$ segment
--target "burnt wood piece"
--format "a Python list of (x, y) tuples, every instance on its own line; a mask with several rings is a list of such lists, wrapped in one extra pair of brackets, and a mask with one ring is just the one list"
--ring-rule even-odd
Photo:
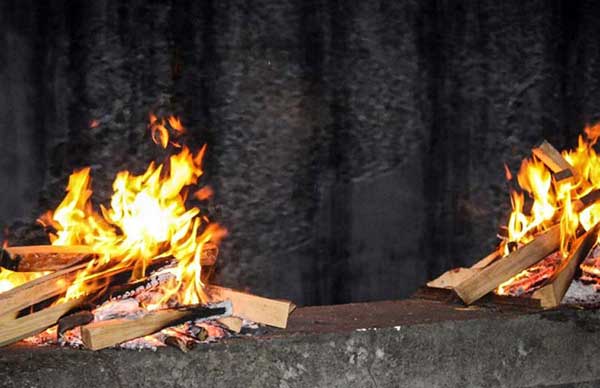
[(159, 310), (151, 312), (143, 316), (133, 319), (116, 319), (94, 322), (81, 327), (82, 341), (86, 347), (93, 350), (97, 350), (116, 345), (132, 339), (152, 334), (168, 326), (174, 326), (192, 319), (215, 317), (223, 316), (229, 313), (231, 309), (226, 306), (212, 307), (201, 306), (195, 305), (178, 308)]
[[(76, 264), (84, 261), (88, 261), (95, 257), (103, 254), (88, 246), (68, 246), (39, 245), (35, 246), (20, 246), (0, 248), (0, 266), (13, 271), (28, 272), (56, 271)], [(201, 256), (201, 266), (211, 267), (215, 265), (218, 255), (218, 248), (216, 244), (209, 242), (204, 244)]]
[(517, 249), (506, 256), (495, 261), (458, 285), (454, 289), (458, 296), (467, 304), (471, 304), (496, 288), (502, 283), (508, 280), (515, 275), (524, 270), (558, 249), (560, 245), (560, 225), (555, 225), (538, 236), (531, 242)]
[(85, 310), (81, 310), (65, 316), (59, 319), (58, 324), (57, 332), (57, 336), (60, 337), (63, 333), (76, 327), (84, 325), (89, 323), (94, 320), (94, 314), (90, 311)]
[[(473, 305), (478, 307), (494, 309), (502, 311), (520, 311), (529, 312), (540, 311), (542, 308), (540, 301), (536, 299), (501, 295), (490, 293), (476, 301)], [(420, 287), (412, 296), (413, 299), (421, 299), (437, 301), (454, 305), (458, 308), (464, 308), (464, 305), (459, 297), (450, 289), (426, 287)]]
[(564, 261), (562, 265), (550, 279), (548, 279), (547, 284), (537, 290), (532, 294), (532, 298), (538, 299), (544, 308), (551, 308), (556, 307), (560, 304), (570, 285), (579, 265), (587, 256), (595, 244), (597, 240), (600, 224), (596, 224), (595, 226), (578, 239), (574, 248), (571, 253)]
[(25, 246), (5, 247), (0, 250), (0, 266), (13, 271), (26, 272), (56, 271), (76, 264), (85, 261), (91, 260), (96, 254), (91, 247), (85, 246), (66, 246), (38, 245), (36, 246)]
[(286, 328), (289, 315), (296, 307), (291, 301), (271, 299), (250, 294), (218, 286), (207, 286), (205, 288), (209, 301), (213, 303), (228, 300), (232, 301), (233, 311), (232, 315), (246, 319), (258, 323), (260, 323), (280, 328)]
[(196, 342), (189, 339), (177, 336), (167, 336), (163, 342), (167, 345), (176, 348), (180, 350), (184, 353), (188, 352), (194, 348), (196, 344)]
[(560, 172), (564, 170), (570, 170), (574, 176), (576, 174), (572, 166), (563, 158), (559, 151), (548, 142), (545, 140), (532, 150), (533, 154), (537, 157), (555, 174)]

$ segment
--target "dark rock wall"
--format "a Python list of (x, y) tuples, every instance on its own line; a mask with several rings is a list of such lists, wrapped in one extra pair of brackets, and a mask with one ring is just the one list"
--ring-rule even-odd
[(597, 92), (600, 86), (600, 5), (592, 1), (378, 1), (348, 2), (336, 0), (180, 1), (4, 1), (0, 5), (0, 188), (0, 225), (9, 226), (11, 243), (35, 241), (30, 224), (43, 210), (57, 206), (69, 173), (75, 168), (92, 165), (96, 202), (106, 202), (114, 173), (125, 168), (140, 172), (150, 159), (161, 159), (166, 155), (149, 141), (146, 125), (149, 110), (180, 114), (189, 130), (188, 143), (208, 143), (205, 181), (217, 192), (208, 209), (231, 232), (221, 251), (220, 283), (274, 296), (291, 298), (302, 304), (336, 303), (402, 297), (448, 267), (470, 264), (494, 247), (497, 227), (507, 214), (508, 204), (503, 162), (515, 170), (533, 145), (545, 137), (559, 147), (573, 146), (583, 125), (598, 117)]

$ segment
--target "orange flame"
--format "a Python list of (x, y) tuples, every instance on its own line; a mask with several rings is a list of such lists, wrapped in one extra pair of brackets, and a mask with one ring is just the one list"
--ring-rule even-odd
[[(50, 237), (53, 245), (88, 245), (103, 253), (102, 257), (91, 262), (80, 274), (66, 293), (66, 298), (74, 298), (106, 284), (89, 280), (99, 273), (129, 266), (134, 268), (132, 278), (138, 278), (144, 275), (149, 264), (155, 259), (171, 257), (176, 260), (177, 265), (169, 270), (174, 277), (162, 287), (164, 296), (153, 308), (172, 302), (184, 304), (193, 304), (203, 302), (200, 259), (203, 246), (208, 240), (217, 243), (226, 233), (225, 229), (212, 222), (195, 207), (186, 208), (186, 193), (188, 187), (197, 185), (199, 178), (203, 175), (202, 162), (206, 145), (194, 154), (185, 145), (178, 153), (171, 156), (165, 165), (151, 163), (143, 174), (135, 175), (128, 171), (118, 173), (113, 183), (113, 193), (109, 207), (100, 206), (100, 212), (94, 210), (91, 201), (92, 196), (90, 169), (86, 168), (75, 172), (70, 177), (65, 198), (54, 212), (49, 212), (40, 219), (42, 223), (53, 226), (57, 234)], [(150, 124), (153, 140), (165, 149), (169, 139), (164, 120), (150, 113)], [(178, 118), (168, 118), (169, 124), (175, 131), (184, 132)]]
[[(571, 249), (579, 227), (589, 231), (600, 219), (600, 205), (595, 204), (582, 211), (577, 212), (575, 202), (592, 191), (600, 188), (600, 162), (593, 146), (600, 135), (600, 124), (585, 127), (586, 140), (581, 135), (578, 140), (578, 145), (575, 149), (561, 152), (564, 159), (572, 166), (573, 178), (566, 180), (552, 180), (551, 172), (543, 163), (535, 158), (524, 160), (517, 176), (518, 183), (523, 192), (511, 191), (512, 210), (507, 226), (508, 236), (500, 245), (500, 252), (504, 255), (509, 254), (509, 246), (521, 245), (529, 242), (538, 234), (559, 222), (561, 232), (560, 257), (565, 258)], [(542, 268), (549, 268), (552, 261), (552, 268), (559, 268), (555, 259), (543, 261), (503, 283), (496, 292), (503, 294), (511, 287), (527, 278), (537, 278), (531, 274), (546, 273)], [(525, 210), (525, 194), (533, 201), (529, 210)]]

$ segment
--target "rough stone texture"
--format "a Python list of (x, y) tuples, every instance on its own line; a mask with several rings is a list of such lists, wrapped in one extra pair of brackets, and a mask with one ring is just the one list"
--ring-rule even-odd
[[(222, 249), (221, 282), (272, 296), (291, 298), (304, 305), (402, 297), (449, 267), (471, 264), (494, 246), (497, 227), (507, 214), (508, 202), (502, 164), (507, 163), (514, 172), (533, 144), (545, 137), (559, 147), (573, 146), (583, 125), (598, 118), (597, 95), (600, 85), (599, 3), (592, 1), (473, 1), (421, 0), (346, 2), (337, 0), (183, 1), (7, 1), (1, 2), (0, 88), (0, 225), (11, 225), (13, 243), (39, 240), (28, 225), (44, 210), (57, 205), (70, 170), (92, 165), (97, 202), (106, 202), (114, 172), (126, 168), (139, 172), (148, 161), (165, 155), (149, 142), (145, 121), (149, 109), (181, 114), (191, 131), (188, 140), (193, 144), (209, 143), (206, 182), (216, 189), (216, 197), (208, 208), (231, 232)], [(90, 120), (98, 120), (101, 126), (89, 129)]]
[(97, 352), (49, 347), (33, 348), (21, 345), (0, 349), (0, 380), (5, 387), (46, 387), (83, 386), (91, 388), (108, 386), (169, 387), (207, 386), (212, 387), (521, 387), (548, 386), (597, 386), (600, 376), (595, 357), (600, 341), (600, 315), (594, 311), (561, 310), (530, 314), (467, 309), (432, 301), (409, 300), (405, 301), (301, 308), (292, 315), (289, 330), (273, 332), (264, 337), (237, 339), (201, 346), (186, 355), (172, 348), (141, 352), (118, 350), (105, 350)]

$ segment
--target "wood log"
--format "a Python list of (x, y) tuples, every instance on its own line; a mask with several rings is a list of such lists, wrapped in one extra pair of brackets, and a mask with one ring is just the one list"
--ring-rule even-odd
[(39, 333), (56, 323), (61, 317), (80, 304), (83, 303), (83, 299), (73, 299), (63, 303), (52, 306), (39, 311), (14, 320), (7, 320), (0, 323), (0, 346), (4, 346), (16, 342), (20, 340)]
[(438, 288), (443, 288), (452, 289), (479, 271), (479, 269), (469, 268), (464, 268), (455, 268), (447, 271), (443, 274), (437, 278), (427, 283), (427, 287)]
[(534, 155), (540, 159), (554, 174), (558, 173), (564, 170), (570, 170), (574, 176), (576, 173), (573, 168), (562, 156), (559, 151), (548, 142), (545, 139), (543, 142), (532, 150)]
[(94, 314), (90, 311), (85, 310), (81, 310), (71, 314), (64, 316), (58, 320), (57, 336), (60, 337), (63, 333), (76, 327), (84, 325), (89, 323), (94, 320)]
[(291, 301), (271, 299), (254, 295), (217, 286), (209, 286), (205, 288), (210, 302), (217, 302), (227, 300), (231, 300), (233, 307), (233, 311), (232, 315), (256, 322), (280, 328), (286, 328), (289, 315), (296, 307)]
[[(39, 245), (35, 246), (19, 246), (0, 248), (0, 266), (13, 271), (28, 272), (56, 271), (84, 261), (88, 261), (94, 257), (99, 256), (103, 253), (96, 251), (91, 247), (87, 246), (68, 246)], [(218, 254), (218, 248), (216, 244), (209, 242), (204, 244), (201, 256), (201, 266), (214, 266), (216, 262)]]
[(542, 307), (547, 308), (552, 308), (556, 307), (560, 304), (570, 285), (579, 265), (587, 256), (597, 241), (600, 224), (597, 224), (576, 241), (575, 246), (571, 253), (564, 261), (561, 266), (552, 277), (548, 280), (547, 284), (537, 290), (532, 294), (532, 298), (540, 300)]
[(227, 329), (236, 333), (240, 333), (242, 328), (243, 323), (243, 319), (233, 316), (228, 316), (230, 317), (225, 317), (217, 319), (217, 322), (223, 326)]
[(191, 319), (214, 317), (219, 316), (223, 316), (231, 313), (231, 304), (217, 307), (195, 306), (189, 306), (185, 308), (159, 310), (151, 312), (141, 317), (134, 319), (116, 319), (94, 322), (81, 327), (82, 341), (86, 347), (93, 350), (97, 350), (116, 345), (132, 339), (152, 334), (166, 327), (176, 325)]
[(461, 299), (467, 304), (471, 304), (475, 301), (496, 288), (502, 283), (508, 280), (515, 275), (539, 261), (559, 248), (560, 244), (560, 225), (555, 225), (538, 236), (531, 242), (517, 249), (506, 256), (497, 260), (477, 273), (467, 279), (453, 289)]
[(20, 310), (65, 292), (71, 283), (75, 278), (77, 272), (85, 268), (87, 264), (83, 263), (38, 278), (7, 291), (0, 294), (0, 317), (10, 314), (14, 314)]
[[(11, 314), (45, 300), (59, 295), (65, 292), (75, 279), (78, 272), (86, 268), (89, 263), (83, 263), (46, 275), (2, 293), (0, 293), (0, 318), (6, 314)], [(116, 268), (110, 268), (106, 270), (90, 274), (85, 280), (89, 282), (111, 277), (121, 273), (129, 271), (133, 269), (135, 263), (131, 263), (125, 266)], [(161, 258), (154, 260), (151, 264), (154, 265), (172, 260), (172, 258)]]
[(35, 246), (23, 246), (7, 247), (0, 249), (0, 266), (13, 271), (29, 272), (56, 271), (84, 261), (88, 261), (96, 255), (92, 248), (87, 246), (66, 246), (39, 245)]

